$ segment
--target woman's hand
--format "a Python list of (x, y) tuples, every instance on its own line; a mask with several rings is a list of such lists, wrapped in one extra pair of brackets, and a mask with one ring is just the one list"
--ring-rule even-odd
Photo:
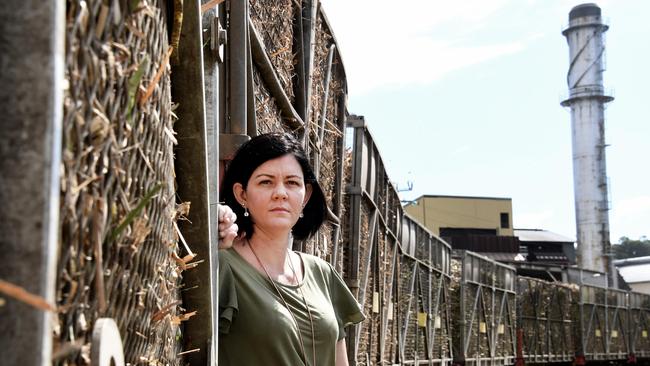
[(238, 227), (235, 223), (237, 217), (236, 215), (229, 206), (218, 204), (218, 215), (219, 249), (225, 249), (231, 247), (233, 243), (233, 240), (237, 237), (238, 231)]

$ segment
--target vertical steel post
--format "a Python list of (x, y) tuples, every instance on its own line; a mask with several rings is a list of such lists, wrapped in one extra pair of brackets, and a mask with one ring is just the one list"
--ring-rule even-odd
[[(352, 176), (351, 183), (347, 193), (350, 195), (350, 230), (348, 260), (346, 273), (346, 281), (352, 293), (358, 298), (359, 290), (359, 259), (360, 232), (361, 222), (360, 222), (362, 191), (362, 171), (366, 163), (363, 158), (364, 141), (365, 135), (364, 130), (365, 122), (363, 117), (355, 117), (348, 118), (349, 126), (354, 128), (355, 134), (354, 138)], [(355, 338), (357, 325), (353, 325), (349, 331), (347, 340), (348, 350), (348, 359), (351, 365), (356, 365), (356, 340)]]
[(229, 77), (229, 120), (228, 124), (229, 128), (229, 133), (239, 135), (247, 135), (247, 103), (248, 97), (247, 93), (248, 49), (248, 1), (231, 1), (228, 47)]
[(304, 90), (304, 105), (298, 105), (304, 108), (299, 112), (305, 123), (304, 134), (303, 139), (304, 147), (308, 155), (310, 148), (309, 142), (310, 136), (310, 124), (311, 118), (310, 116), (311, 106), (313, 67), (315, 42), (316, 27), (318, 12), (319, 0), (302, 0), (302, 39), (300, 40), (302, 43), (302, 67), (303, 73), (302, 77)]
[[(339, 159), (336, 159), (336, 171), (334, 187), (335, 187), (335, 194), (333, 200), (333, 211), (338, 218), (341, 218), (343, 202), (343, 176), (346, 146), (346, 94), (341, 94), (337, 101), (338, 110), (337, 117), (338, 126), (343, 136), (337, 141), (336, 151)], [(338, 224), (335, 228), (333, 243), (332, 264), (336, 270), (341, 271), (343, 268), (337, 268), (339, 253), (339, 240), (342, 222)]]
[[(220, 174), (219, 139), (219, 134), (222, 116), (221, 100), (224, 68), (221, 50), (225, 41), (222, 23), (225, 17), (223, 4), (202, 13), (202, 23), (209, 33), (206, 38), (210, 39), (203, 52), (204, 60), (203, 68), (204, 74), (205, 108), (206, 120), (208, 187), (209, 222), (214, 228), (218, 226), (219, 178)], [(218, 269), (218, 233), (211, 230), (210, 241), (211, 296), (212, 328), (210, 355), (210, 364), (215, 365), (218, 361), (218, 306), (218, 286), (219, 282)], [(203, 4), (210, 0), (202, 0)]]
[[(0, 9), (0, 86), (0, 113), (2, 124), (0, 136), (0, 198), (4, 208), (0, 213), (0, 278), (43, 298), (53, 305), (59, 217), (59, 180), (64, 82), (64, 1), (9, 0)], [(33, 366), (51, 364), (52, 341), (51, 312), (36, 309), (9, 297), (0, 309), (0, 323), (3, 329), (0, 338), (3, 364)]]
[[(175, 165), (178, 187), (177, 194), (181, 201), (191, 201), (191, 209), (188, 216), (189, 222), (181, 222), (180, 226), (184, 236), (197, 258), (207, 260), (195, 268), (183, 273), (184, 285), (188, 290), (183, 292), (184, 307), (198, 313), (184, 323), (183, 345), (184, 350), (200, 349), (185, 355), (185, 362), (190, 365), (208, 365), (211, 356), (212, 344), (213, 327), (212, 308), (212, 289), (216, 287), (211, 278), (213, 271), (213, 249), (210, 244), (215, 242), (216, 231), (211, 229), (210, 194), (210, 177), (208, 169), (208, 127), (206, 121), (206, 97), (204, 89), (204, 63), (202, 26), (199, 0), (184, 0), (183, 5), (183, 21), (178, 51), (179, 63), (172, 71), (172, 98), (180, 103), (177, 111), (178, 121), (174, 124), (178, 135)], [(209, 128), (214, 131), (214, 125)], [(211, 101), (214, 96), (210, 95)]]
[(256, 131), (250, 131), (248, 127), (255, 128), (254, 116), (249, 116), (249, 113), (254, 112), (254, 97), (252, 93), (252, 66), (250, 45), (249, 28), (248, 1), (231, 1), (229, 14), (228, 39), (226, 47), (227, 83), (227, 113), (224, 119), (225, 128), (220, 129), (223, 133), (220, 137), (220, 151), (221, 168), (222, 172), (226, 161), (230, 160), (240, 145), (248, 140), (250, 135), (255, 135)]

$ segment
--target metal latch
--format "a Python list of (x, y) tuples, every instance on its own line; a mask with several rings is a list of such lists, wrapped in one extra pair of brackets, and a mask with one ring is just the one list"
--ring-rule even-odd
[(224, 61), (224, 49), (227, 42), (227, 34), (226, 30), (222, 27), (218, 17), (215, 16), (211, 19), (210, 24), (210, 49), (215, 57), (218, 59), (218, 62), (223, 63)]

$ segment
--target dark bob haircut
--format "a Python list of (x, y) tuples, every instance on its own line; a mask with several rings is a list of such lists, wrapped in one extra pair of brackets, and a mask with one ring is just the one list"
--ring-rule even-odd
[(305, 184), (310, 184), (312, 188), (311, 196), (303, 210), (304, 217), (300, 218), (292, 229), (293, 237), (298, 240), (304, 240), (316, 233), (322, 224), (327, 214), (327, 208), (324, 195), (305, 153), (300, 143), (291, 135), (284, 133), (270, 133), (254, 137), (241, 146), (228, 166), (221, 184), (220, 199), (234, 211), (237, 216), (236, 224), (239, 228), (239, 232), (245, 232), (247, 237), (251, 238), (254, 231), (251, 216), (245, 217), (243, 208), (236, 199), (233, 192), (234, 183), (240, 183), (246, 189), (250, 178), (255, 169), (266, 162), (289, 154), (295, 157), (302, 169)]

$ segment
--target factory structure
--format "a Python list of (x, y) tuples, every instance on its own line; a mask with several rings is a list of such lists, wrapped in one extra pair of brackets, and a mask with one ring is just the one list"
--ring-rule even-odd
[[(575, 205), (577, 237), (577, 254), (579, 267), (598, 272), (614, 273), (609, 232), (609, 219), (608, 180), (606, 172), (605, 105), (614, 99), (605, 92), (603, 84), (604, 58), (605, 52), (604, 34), (609, 27), (603, 22), (600, 9), (597, 5), (589, 3), (576, 6), (569, 12), (569, 26), (562, 32), (568, 41), (570, 60), (567, 78), (569, 96), (561, 105), (570, 108), (571, 114)], [(616, 288), (616, 276), (610, 276), (612, 285)]]
[(405, 206), (405, 211), (434, 234), (446, 241), (455, 250), (470, 250), (497, 261), (517, 267), (518, 274), (554, 281), (561, 280), (568, 281), (568, 274), (565, 269), (576, 264), (575, 240), (547, 230), (536, 228), (513, 228), (512, 198), (500, 197), (424, 195), (415, 199)]

